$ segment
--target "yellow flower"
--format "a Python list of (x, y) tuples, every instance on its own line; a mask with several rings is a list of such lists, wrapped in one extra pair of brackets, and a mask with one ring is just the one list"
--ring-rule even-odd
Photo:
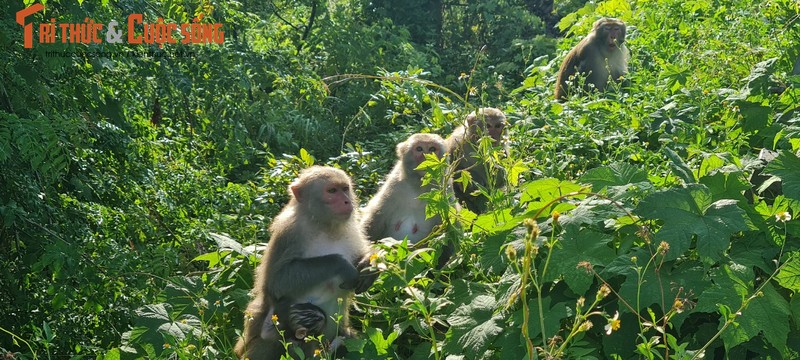
[(619, 319), (619, 313), (620, 312), (616, 311), (614, 317), (608, 320), (608, 324), (606, 325), (605, 326), (606, 334), (609, 335), (614, 331), (618, 330), (621, 326), (621, 322)]
[(776, 213), (775, 218), (776, 216), (776, 221), (781, 222), (786, 222), (791, 220), (792, 218), (791, 214), (789, 212), (785, 211), (781, 211), (781, 212)]
[(273, 314), (271, 318), (271, 319), (273, 323), (277, 323), (278, 321), (278, 316), (275, 314)]
[(321, 354), (321, 350), (319, 349), (315, 349), (314, 353), (314, 357), (319, 357)]
[(561, 214), (557, 211), (553, 211), (552, 213), (552, 217), (554, 222), (558, 222), (560, 215)]
[(681, 313), (683, 311), (684, 307), (684, 302), (680, 299), (675, 299), (673, 306), (673, 308), (677, 313)]

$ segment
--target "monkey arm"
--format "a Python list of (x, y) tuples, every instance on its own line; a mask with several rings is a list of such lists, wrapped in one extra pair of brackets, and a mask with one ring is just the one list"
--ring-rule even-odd
[(341, 276), (343, 283), (339, 286), (344, 289), (355, 287), (355, 283), (358, 279), (359, 273), (355, 266), (339, 254), (330, 254), (322, 256), (309, 258), (294, 258), (283, 264), (275, 264), (283, 267), (278, 271), (274, 273), (267, 286), (268, 293), (275, 299), (281, 299), (286, 296), (296, 297), (337, 276)]
[(376, 269), (370, 267), (370, 259), (373, 253), (366, 253), (362, 258), (356, 265), (356, 269), (360, 272), (354, 288), (354, 293), (360, 293), (366, 291), (374, 282), (377, 278), (379, 271)]
[(371, 211), (369, 215), (365, 217), (363, 222), (365, 226), (365, 232), (368, 240), (372, 241), (376, 241), (385, 236), (386, 232), (386, 223), (384, 211), (383, 209), (379, 209), (375, 211)]

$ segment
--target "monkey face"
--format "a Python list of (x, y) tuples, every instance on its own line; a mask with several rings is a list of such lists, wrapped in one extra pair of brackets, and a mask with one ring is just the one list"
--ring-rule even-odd
[(492, 138), (495, 145), (497, 145), (502, 139), (503, 134), (505, 126), (506, 125), (504, 119), (498, 118), (488, 118), (486, 121), (486, 133)]
[[(414, 172), (414, 169), (424, 162), (426, 154), (435, 154), (440, 158), (444, 157), (446, 151), (444, 140), (439, 135), (419, 133), (413, 135), (403, 143), (399, 144), (397, 149), (399, 158), (402, 159), (403, 166), (407, 172)], [(424, 174), (424, 170), (416, 172), (419, 174)]]
[(425, 154), (435, 154), (439, 157), (442, 157), (444, 153), (442, 145), (440, 143), (427, 141), (419, 141), (412, 144), (411, 151), (413, 155), (414, 161), (417, 166), (425, 161)]
[(626, 28), (624, 23), (618, 20), (605, 19), (605, 22), (601, 23), (599, 27), (600, 34), (600, 38), (604, 40), (609, 49), (612, 50), (616, 48), (622, 44), (625, 40), (625, 36)]
[(322, 201), (326, 206), (330, 212), (331, 215), (345, 219), (350, 217), (353, 211), (352, 193), (349, 184), (341, 183), (328, 182), (321, 187), (322, 195)]

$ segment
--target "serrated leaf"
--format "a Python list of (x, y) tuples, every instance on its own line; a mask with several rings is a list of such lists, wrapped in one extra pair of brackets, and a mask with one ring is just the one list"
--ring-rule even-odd
[(720, 172), (700, 178), (699, 182), (708, 187), (712, 194), (712, 199), (716, 200), (723, 199), (745, 200), (743, 192), (749, 189), (752, 185), (749, 184), (740, 171), (734, 172)]
[(744, 211), (739, 208), (734, 200), (721, 200), (711, 203), (712, 198), (709, 189), (702, 185), (691, 185), (684, 188), (667, 190), (655, 193), (642, 200), (635, 212), (645, 218), (663, 220), (663, 226), (655, 235), (655, 240), (667, 242), (670, 246), (669, 251), (666, 256), (667, 260), (676, 258), (690, 248), (693, 236), (697, 236), (696, 247), (699, 254), (707, 260), (714, 261), (721, 259), (725, 250), (729, 247), (731, 234), (748, 229)]
[(479, 295), (471, 303), (465, 304), (456, 309), (452, 315), (447, 319), (450, 324), (453, 331), (453, 337), (457, 339), (457, 344), (461, 346), (465, 352), (473, 354), (479, 357), (483, 354), (491, 343), (502, 331), (503, 316), (495, 315), (494, 311), (498, 306), (494, 297), (489, 295)]
[(793, 253), (787, 254), (788, 258), (787, 262), (782, 267), (775, 278), (780, 285), (796, 293), (800, 292), (800, 253), (796, 252), (791, 252)]
[(522, 191), (520, 198), (520, 203), (529, 203), (529, 209), (538, 209), (553, 200), (561, 196), (581, 191), (583, 188), (581, 185), (566, 181), (562, 181), (557, 179), (549, 178), (534, 181), (528, 184)]
[[(659, 270), (649, 266), (641, 277), (628, 275), (620, 287), (619, 294), (622, 299), (637, 299), (641, 309), (655, 305), (663, 309), (670, 309), (676, 296), (687, 296), (687, 294), (697, 294), (708, 288), (711, 284), (706, 276), (703, 264), (697, 261), (687, 261), (672, 267), (663, 267)], [(682, 320), (676, 317), (671, 325), (679, 327)], [(640, 257), (637, 264), (641, 267), (646, 258)], [(627, 308), (619, 312), (628, 312)]]
[(765, 167), (764, 172), (777, 176), (781, 179), (783, 192), (786, 197), (796, 200), (800, 200), (800, 158), (788, 151), (780, 151), (778, 156), (774, 159)]
[(639, 167), (626, 163), (616, 163), (609, 165), (588, 170), (580, 179), (581, 182), (591, 183), (593, 191), (599, 192), (606, 188), (614, 186), (623, 186), (631, 183), (644, 182), (648, 181), (647, 173)]
[(212, 233), (214, 232), (208, 234), (217, 244), (220, 250), (231, 250), (236, 253), (241, 254), (249, 255), (249, 253), (244, 250), (241, 243), (232, 238), (228, 234), (222, 233)]
[(771, 119), (772, 107), (748, 101), (736, 101), (735, 103), (742, 117), (742, 129), (747, 132), (751, 132), (761, 130), (766, 128), (770, 119)]
[(696, 183), (696, 180), (691, 170), (679, 155), (669, 148), (665, 146), (664, 151), (666, 154), (670, 161), (670, 166), (675, 174), (685, 182), (683, 183), (689, 184)]
[(753, 279), (754, 275), (751, 269), (740, 264), (732, 263), (711, 271), (711, 285), (704, 290), (698, 298), (698, 302), (695, 309), (696, 312), (718, 312), (720, 304), (736, 309), (741, 305), (743, 299), (752, 287), (752, 281), (747, 281), (743, 279)]
[(616, 256), (616, 252), (607, 245), (614, 239), (610, 235), (601, 233), (585, 228), (570, 226), (566, 230), (562, 240), (558, 242), (558, 247), (553, 249), (547, 273), (547, 282), (563, 277), (570, 289), (577, 294), (584, 294), (589, 288), (593, 281), (593, 276), (581, 268), (577, 268), (577, 263), (585, 261), (595, 266), (603, 266), (612, 261)]
[(767, 283), (762, 289), (761, 295), (754, 297), (736, 320), (736, 326), (730, 326), (723, 332), (722, 337), (726, 349), (730, 349), (762, 333), (768, 342), (777, 348), (783, 348), (786, 344), (789, 331), (790, 311), (789, 304), (775, 289), (771, 284)]
[(509, 169), (507, 175), (507, 181), (509, 185), (515, 187), (519, 185), (519, 179), (522, 174), (528, 172), (529, 168), (522, 160), (517, 160)]

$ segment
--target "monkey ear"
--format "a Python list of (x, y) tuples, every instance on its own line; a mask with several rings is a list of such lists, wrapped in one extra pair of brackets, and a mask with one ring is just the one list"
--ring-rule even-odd
[(299, 340), (303, 340), (307, 335), (307, 329), (303, 327), (298, 327), (295, 332), (295, 338)]
[(289, 186), (289, 189), (293, 196), (298, 202), (302, 202), (302, 193), (300, 188), (300, 184), (294, 183)]
[(403, 156), (406, 152), (406, 145), (405, 147), (406, 141), (403, 142), (399, 143), (396, 147), (396, 154), (398, 158), (399, 159), (403, 157)]

